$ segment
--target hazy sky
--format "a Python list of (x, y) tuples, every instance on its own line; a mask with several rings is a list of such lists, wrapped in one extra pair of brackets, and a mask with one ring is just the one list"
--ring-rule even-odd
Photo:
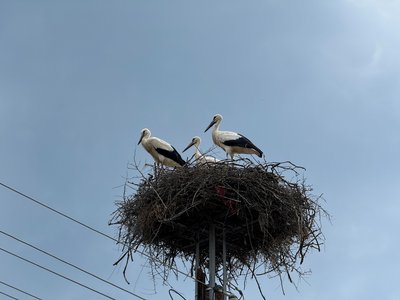
[[(0, 7), (0, 182), (10, 185), (114, 237), (117, 229), (107, 225), (115, 206), (114, 201), (120, 200), (128, 162), (132, 162), (134, 151), (140, 163), (151, 162), (150, 156), (137, 144), (142, 127), (149, 127), (153, 134), (170, 142), (181, 152), (195, 134), (203, 138), (202, 149), (208, 149), (212, 144), (209, 132), (202, 133), (216, 112), (225, 116), (221, 128), (243, 133), (262, 149), (270, 161), (290, 160), (307, 168), (305, 175), (315, 194), (324, 194), (325, 206), (333, 216), (332, 223), (323, 222), (326, 244), (321, 253), (313, 252), (307, 258), (303, 267), (312, 269), (312, 275), (298, 283), (298, 291), (286, 281), (286, 296), (282, 295), (278, 279), (263, 279), (262, 286), (269, 300), (314, 300), (399, 299), (398, 268), (400, 240), (399, 200), (400, 106), (400, 2), (388, 0), (289, 1), (281, 0), (245, 1), (102, 1), (22, 1), (2, 0)], [(120, 249), (112, 242), (50, 212), (5, 189), (0, 187), (0, 230), (16, 236), (149, 299), (166, 300), (169, 292), (158, 277), (155, 294), (147, 261), (137, 256), (127, 271), (131, 286), (124, 282), (121, 268), (113, 268), (112, 263), (120, 256)], [(46, 299), (100, 299), (104, 298), (0, 251), (0, 280)], [(118, 299), (134, 299), (130, 295), (90, 278), (0, 234), (0, 247), (32, 260)], [(171, 280), (171, 285), (189, 299), (193, 299), (193, 280), (181, 276), (178, 281)], [(259, 298), (256, 286), (251, 283), (243, 290), (247, 300)], [(29, 298), (0, 284), (0, 290), (23, 299)]]

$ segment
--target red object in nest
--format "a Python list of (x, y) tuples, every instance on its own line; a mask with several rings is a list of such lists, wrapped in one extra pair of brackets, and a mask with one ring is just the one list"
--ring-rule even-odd
[(225, 190), (226, 191), (224, 187), (222, 186), (216, 186), (215, 189), (216, 187), (216, 191), (220, 198), (224, 198), (225, 194)]
[(227, 207), (230, 214), (236, 214), (238, 211), (236, 207), (236, 201), (230, 199), (225, 196), (226, 192), (226, 190), (224, 186), (216, 186), (215, 188), (217, 194), (222, 201)]

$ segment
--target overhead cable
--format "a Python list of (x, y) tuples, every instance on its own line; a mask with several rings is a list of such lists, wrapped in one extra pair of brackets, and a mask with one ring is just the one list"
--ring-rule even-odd
[(42, 299), (32, 294), (27, 292), (12, 285), (4, 282), (0, 280), (0, 283), (4, 285), (20, 292), (33, 298), (38, 300), (42, 300)]
[(16, 237), (5, 232), (1, 230), (0, 229), (0, 233), (9, 237), (17, 241), (34, 249), (61, 262), (70, 266), (80, 271), (97, 279), (112, 286), (130, 294), (140, 299), (145, 300), (147, 300), (146, 299), (132, 292), (117, 285), (98, 276), (75, 265), (64, 260), (54, 255), (35, 246)]
[(116, 299), (97, 290), (81, 283), (64, 275), (63, 275), (52, 270), (32, 261), (18, 255), (12, 252), (7, 250), (0, 247), (0, 250), (6, 253), (22, 260), (53, 274), (78, 285), (89, 290), (105, 297), (109, 299), (116, 300)]
[(0, 291), (0, 294), (5, 296), (11, 299), (19, 300), (19, 299), (12, 296), (4, 292)]
[[(43, 203), (38, 200), (33, 198), (1, 182), (0, 181), (0, 185), (7, 189), (16, 193), (31, 201), (32, 201), (41, 206), (50, 210), (55, 213), (64, 217), (90, 230), (111, 240), (117, 243), (121, 242), (111, 236), (96, 229), (88, 225), (57, 210)], [(156, 257), (152, 257), (144, 252), (141, 251), (137, 249), (135, 251), (150, 259), (159, 261), (160, 263), (169, 268), (183, 275), (201, 283), (203, 283), (201, 281), (196, 278), (189, 275), (183, 272), (178, 269), (168, 265), (158, 258)]]

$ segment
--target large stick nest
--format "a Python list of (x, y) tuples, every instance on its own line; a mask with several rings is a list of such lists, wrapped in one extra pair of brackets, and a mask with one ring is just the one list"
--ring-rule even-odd
[(119, 202), (111, 223), (119, 225), (119, 241), (123, 246), (123, 256), (129, 258), (142, 245), (154, 259), (150, 262), (159, 267), (174, 266), (176, 257), (191, 261), (193, 267), (197, 241), (200, 246), (200, 264), (207, 267), (208, 253), (208, 237), (210, 224), (214, 224), (216, 229), (217, 245), (216, 254), (218, 267), (222, 261), (222, 234), (226, 235), (228, 269), (234, 277), (246, 272), (267, 274), (272, 272), (280, 276), (284, 273), (290, 277), (290, 272), (297, 271), (301, 276), (302, 272), (299, 267), (308, 251), (313, 248), (319, 250), (323, 239), (320, 227), (320, 213), (327, 214), (318, 203), (319, 198), (311, 195), (311, 189), (298, 174), (302, 169), (289, 162), (279, 163), (253, 163), (248, 160), (242, 159), (233, 162), (224, 162), (216, 164), (192, 165), (174, 169), (156, 169), (150, 174), (146, 175), (142, 173), (138, 182), (130, 182), (136, 191)]

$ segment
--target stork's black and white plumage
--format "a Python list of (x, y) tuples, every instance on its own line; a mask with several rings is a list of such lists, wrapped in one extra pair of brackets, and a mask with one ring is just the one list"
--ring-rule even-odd
[(232, 160), (235, 154), (254, 154), (262, 158), (263, 152), (259, 148), (254, 145), (251, 141), (244, 136), (238, 133), (227, 131), (220, 131), (219, 126), (223, 118), (220, 114), (216, 114), (211, 122), (204, 132), (206, 132), (210, 127), (214, 126), (212, 132), (212, 137), (214, 144), (222, 148), (226, 153), (230, 155)]
[(173, 146), (165, 141), (160, 139), (156, 137), (151, 137), (151, 133), (149, 129), (145, 128), (141, 132), (141, 137), (138, 143), (139, 144), (141, 143), (145, 149), (153, 158), (157, 164), (157, 165), (161, 164), (167, 166), (175, 167), (180, 166), (184, 166), (185, 162), (180, 155)]
[(197, 164), (216, 163), (219, 161), (219, 160), (214, 157), (202, 154), (199, 149), (199, 144), (200, 146), (201, 141), (200, 137), (196, 136), (192, 139), (191, 143), (182, 151), (184, 152), (191, 147), (194, 146), (196, 150), (195, 151), (195, 156)]

